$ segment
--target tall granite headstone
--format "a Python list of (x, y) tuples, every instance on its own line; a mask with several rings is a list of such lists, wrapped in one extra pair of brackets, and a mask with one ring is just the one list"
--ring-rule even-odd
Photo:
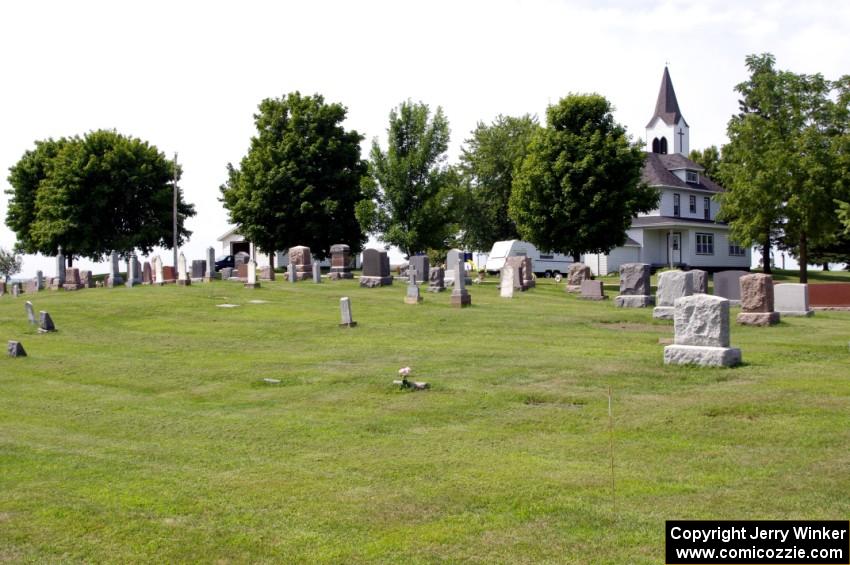
[(592, 279), (592, 273), (589, 267), (583, 263), (577, 262), (572, 264), (568, 267), (566, 292), (577, 293), (581, 291), (581, 285), (584, 280)]
[(331, 265), (329, 277), (331, 280), (344, 279), (351, 279), (353, 276), (351, 269), (350, 247), (345, 244), (336, 244), (331, 246), (330, 250), (331, 254)]
[(65, 282), (63, 285), (63, 289), (74, 291), (83, 288), (80, 277), (79, 270), (78, 268), (67, 268), (65, 274)]
[(808, 317), (813, 315), (814, 311), (810, 308), (808, 290), (808, 284), (788, 283), (774, 285), (774, 311), (778, 312), (781, 316), (789, 316), (793, 317), (802, 316)]
[(643, 263), (625, 263), (620, 265), (619, 271), (620, 277), (620, 290), (619, 294), (615, 299), (615, 304), (618, 307), (635, 308), (647, 307), (654, 304), (654, 299), (651, 295), (650, 276), (651, 278), (651, 265)]
[(108, 279), (108, 286), (112, 287), (117, 286), (123, 283), (123, 279), (120, 275), (119, 256), (117, 252), (113, 251), (110, 256), (110, 271)]
[(386, 251), (371, 248), (363, 251), (362, 274), (360, 278), (360, 286), (367, 287), (375, 287), (387, 285), (391, 285), (393, 280), (389, 270), (389, 261)]
[(125, 286), (132, 288), (139, 283), (137, 281), (139, 277), (136, 270), (137, 268), (137, 261), (134, 255), (127, 260), (128, 268), (127, 280)]
[(247, 288), (255, 289), (260, 287), (260, 284), (257, 280), (257, 269), (256, 264), (253, 260), (249, 260), (247, 267), (247, 278), (244, 287)]
[(706, 294), (708, 293), (708, 272), (698, 269), (691, 269), (689, 272), (691, 273), (693, 285), (693, 293), (695, 294), (699, 293)]
[(211, 282), (215, 276), (215, 251), (213, 247), (208, 247), (206, 251), (206, 269), (204, 278), (206, 282)]
[(729, 300), (716, 296), (704, 294), (696, 294), (676, 299), (674, 321), (674, 344), (664, 347), (664, 364), (691, 365), (719, 367), (729, 367), (741, 363), (741, 353), (740, 349), (730, 347), (729, 314)]
[(729, 299), (732, 305), (738, 305), (741, 299), (740, 288), (740, 277), (750, 274), (746, 271), (738, 270), (729, 270), (714, 273), (713, 277), (714, 295)]
[(29, 324), (33, 324), (37, 323), (36, 317), (34, 311), (33, 305), (31, 301), (25, 301), (25, 308), (28, 318)]
[(417, 274), (417, 283), (423, 282), (430, 269), (429, 260), (428, 256), (424, 255), (415, 255), (410, 258), (408, 270), (414, 270)]
[(517, 280), (519, 279), (519, 275), (515, 266), (511, 265), (506, 262), (506, 264), (502, 268), (500, 272), (500, 297), (505, 298), (513, 298), (514, 291), (517, 287)]
[(181, 286), (187, 286), (191, 285), (191, 280), (187, 271), (187, 262), (185, 257), (183, 253), (181, 252), (178, 257), (178, 263), (177, 284)]
[(149, 285), (153, 282), (151, 265), (149, 261), (145, 261), (143, 265), (142, 270), (142, 285)]
[(533, 258), (524, 255), (523, 260), (523, 267), (522, 271), (523, 281), (522, 280), (523, 285), (526, 289), (530, 288), (534, 288), (536, 285), (536, 281), (534, 277), (534, 269)]
[(202, 281), (205, 277), (207, 269), (205, 260), (193, 260), (191, 264), (191, 278), (196, 281)]
[(780, 314), (774, 311), (774, 288), (772, 276), (766, 274), (756, 273), (742, 276), (739, 280), (742, 312), (739, 313), (736, 319), (739, 324), (759, 326), (776, 325), (780, 320)]
[(463, 256), (458, 257), (454, 266), (454, 283), (452, 292), (450, 302), (453, 307), (463, 308), (471, 305), (471, 297), (465, 287), (466, 281)]
[(445, 291), (444, 276), (444, 269), (438, 266), (429, 268), (429, 281), (428, 292), (434, 292), (438, 293)]
[(312, 257), (310, 248), (305, 246), (296, 246), (289, 249), (289, 254), (290, 264), (294, 265), (295, 273), (295, 279), (299, 281), (312, 277)]
[(658, 277), (658, 285), (656, 297), (656, 306), (653, 311), (653, 318), (660, 319), (673, 319), (675, 314), (675, 301), (680, 298), (689, 296), (693, 294), (693, 280), (690, 273), (678, 270), (661, 272)]
[(60, 288), (64, 286), (66, 277), (65, 256), (62, 253), (62, 246), (58, 247), (58, 251), (56, 259), (56, 269), (58, 281), (58, 287)]
[(320, 263), (318, 261), (314, 261), (312, 267), (312, 277), (314, 283), (318, 284), (322, 282), (321, 267)]

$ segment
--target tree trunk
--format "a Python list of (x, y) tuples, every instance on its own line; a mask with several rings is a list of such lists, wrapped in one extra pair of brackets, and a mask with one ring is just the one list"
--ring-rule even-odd
[(762, 251), (763, 273), (768, 274), (772, 274), (771, 263), (771, 242), (768, 236), (763, 243), (762, 247)]
[(824, 262), (822, 265), (823, 272), (824, 271), (829, 271), (829, 264), (828, 262)]
[(800, 236), (799, 249), (799, 257), (800, 269), (799, 282), (805, 285), (808, 281), (807, 272), (808, 254), (806, 233), (802, 232)]
[(275, 265), (275, 253), (276, 252), (272, 251), (268, 253), (269, 258), (269, 262), (271, 271), (274, 271)]
[(73, 255), (69, 254), (66, 258), (67, 267), (70, 268), (73, 266)]
[(577, 263), (580, 262), (581, 258), (579, 253), (572, 253), (573, 261)]

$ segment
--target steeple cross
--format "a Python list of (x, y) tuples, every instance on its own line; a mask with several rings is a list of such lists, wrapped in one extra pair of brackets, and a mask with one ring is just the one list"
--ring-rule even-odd
[(684, 151), (683, 143), (683, 139), (684, 133), (682, 128), (680, 127), (678, 134), (680, 138), (680, 151)]

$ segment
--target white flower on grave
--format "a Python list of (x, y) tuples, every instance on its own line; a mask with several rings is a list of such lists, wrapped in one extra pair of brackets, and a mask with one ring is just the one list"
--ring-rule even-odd
[(407, 377), (410, 373), (412, 368), (408, 367), (404, 367), (400, 369), (399, 369), (398, 373), (403, 377)]

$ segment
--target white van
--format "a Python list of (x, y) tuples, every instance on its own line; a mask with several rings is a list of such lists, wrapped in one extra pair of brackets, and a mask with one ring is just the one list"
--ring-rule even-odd
[(565, 275), (572, 261), (572, 257), (561, 253), (549, 252), (540, 253), (534, 245), (528, 242), (517, 240), (495, 242), (488, 256), (485, 269), (492, 275), (501, 270), (507, 257), (516, 256), (526, 256), (532, 258), (534, 271), (537, 276), (550, 277), (559, 274)]

